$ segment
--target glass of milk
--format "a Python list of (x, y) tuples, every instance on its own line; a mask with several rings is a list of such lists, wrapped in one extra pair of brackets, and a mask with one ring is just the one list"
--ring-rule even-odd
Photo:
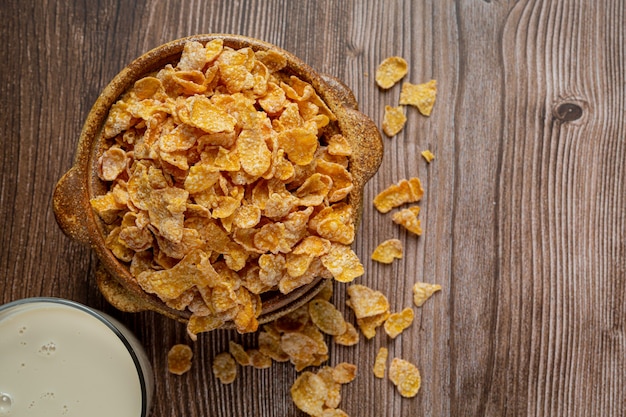
[(145, 417), (149, 415), (154, 388), (154, 380), (150, 363), (140, 343), (130, 331), (115, 319), (101, 312), (69, 300), (39, 297), (23, 299), (0, 306), (0, 417), (33, 416)]

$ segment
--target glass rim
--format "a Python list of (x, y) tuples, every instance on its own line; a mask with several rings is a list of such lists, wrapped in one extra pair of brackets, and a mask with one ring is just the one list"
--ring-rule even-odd
[(63, 305), (84, 312), (100, 321), (102, 323), (117, 336), (124, 346), (129, 354), (137, 371), (142, 398), (141, 414), (140, 417), (147, 417), (149, 411), (147, 402), (149, 397), (148, 386), (140, 360), (131, 343), (125, 335), (120, 331), (116, 325), (103, 315), (105, 313), (93, 308), (75, 301), (57, 297), (50, 297), (38, 296), (36, 297), (30, 297), (16, 300), (0, 305), (0, 314), (9, 309), (29, 304), (47, 303)]

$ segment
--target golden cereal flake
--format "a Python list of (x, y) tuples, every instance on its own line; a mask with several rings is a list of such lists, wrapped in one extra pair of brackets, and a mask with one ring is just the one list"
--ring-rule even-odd
[(376, 247), (371, 256), (371, 259), (379, 263), (388, 264), (392, 263), (394, 259), (401, 259), (403, 255), (403, 249), (401, 241), (397, 239), (389, 239), (382, 242)]
[(421, 225), (421, 221), (417, 218), (419, 214), (420, 210), (420, 206), (414, 206), (401, 210), (393, 214), (392, 219), (393, 222), (401, 226), (409, 232), (420, 237), (423, 231)]
[(167, 355), (168, 369), (171, 374), (181, 375), (187, 372), (191, 369), (193, 354), (192, 349), (188, 345), (182, 344), (177, 344), (172, 346)]
[(422, 84), (412, 84), (407, 82), (403, 83), (400, 97), (399, 104), (404, 105), (411, 105), (417, 107), (420, 113), (426, 116), (431, 114), (435, 102), (437, 90), (437, 84), (435, 79)]
[(222, 384), (228, 384), (232, 383), (235, 379), (237, 375), (237, 364), (235, 360), (229, 352), (223, 352), (215, 356), (212, 366), (212, 370), (215, 377), (219, 379)]
[(384, 347), (380, 347), (375, 359), (373, 370), (374, 375), (378, 378), (384, 378), (386, 370), (386, 364), (388, 357), (388, 348)]
[(290, 389), (291, 396), (294, 403), (299, 409), (311, 416), (321, 416), (323, 412), (328, 392), (327, 386), (322, 378), (313, 372), (306, 371), (300, 374)]
[(413, 299), (414, 303), (417, 307), (421, 307), (434, 293), (442, 289), (441, 285), (437, 284), (432, 284), (421, 282), (416, 282), (413, 287)]
[(421, 377), (418, 368), (411, 363), (405, 360), (394, 357), (389, 368), (389, 378), (403, 397), (408, 398), (414, 397), (419, 391), (421, 384)]
[(425, 150), (421, 152), (421, 154), (426, 161), (428, 163), (432, 162), (435, 158), (435, 155), (429, 150)]
[(421, 185), (419, 178), (414, 177), (409, 179), (404, 179), (395, 184), (391, 185), (382, 191), (374, 198), (373, 203), (379, 212), (386, 213), (394, 208), (407, 203), (413, 203), (418, 201), (422, 198), (424, 191)]
[(408, 307), (397, 313), (392, 313), (387, 319), (384, 324), (384, 329), (388, 336), (394, 339), (413, 323), (414, 315), (413, 309), (410, 307)]
[(398, 134), (404, 127), (407, 120), (406, 116), (404, 112), (404, 106), (393, 107), (386, 104), (383, 118), (382, 127), (383, 131), (387, 136), (392, 137)]
[(389, 89), (404, 77), (408, 72), (408, 63), (404, 58), (397, 56), (392, 56), (383, 60), (379, 65), (376, 71), (375, 78), (377, 84), (384, 89)]

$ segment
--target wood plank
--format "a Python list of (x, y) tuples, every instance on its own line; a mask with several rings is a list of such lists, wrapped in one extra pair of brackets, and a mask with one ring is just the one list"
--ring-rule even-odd
[[(211, 374), (211, 359), (233, 340), (254, 347), (257, 337), (224, 330), (202, 335), (194, 345), (194, 368), (182, 377), (166, 373), (166, 350), (175, 343), (190, 343), (183, 325), (151, 313), (127, 314), (112, 309), (98, 292), (94, 280), (97, 259), (90, 251), (60, 233), (49, 203), (55, 182), (71, 166), (81, 126), (98, 94), (116, 73), (140, 54), (169, 40), (198, 33), (238, 33), (270, 41), (296, 54), (318, 70), (340, 78), (353, 90), (362, 110), (380, 126), (385, 104), (396, 105), (401, 85), (384, 92), (373, 83), (377, 64), (389, 55), (403, 55), (411, 65), (406, 81), (417, 83), (437, 78), (439, 90), (433, 115), (427, 118), (408, 107), (406, 128), (394, 138), (384, 138), (386, 149), (380, 171), (366, 187), (364, 217), (354, 246), (368, 272), (358, 281), (389, 295), (393, 311), (411, 305), (411, 285), (418, 280), (442, 284), (444, 290), (418, 310), (413, 327), (394, 341), (383, 333), (354, 347), (337, 346), (328, 338), (331, 365), (344, 361), (359, 365), (358, 379), (343, 388), (341, 407), (353, 416), (621, 416), (626, 408), (626, 242), (626, 130), (624, 112), (626, 97), (625, 5), (621, 0), (421, 1), (242, 0), (238, 1), (164, 0), (80, 2), (6, 1), (0, 9), (0, 59), (0, 133), (0, 302), (41, 294), (70, 298), (108, 312), (128, 325), (146, 347), (158, 380), (154, 416), (301, 415), (289, 398), (289, 387), (298, 375), (290, 364), (276, 364), (269, 370), (242, 369), (235, 383), (223, 387)], [(374, 196), (389, 184), (411, 176), (421, 177), (426, 193), (420, 204), (424, 234), (418, 238), (405, 233), (370, 205)], [(417, 398), (403, 400), (389, 381), (372, 377), (371, 368), (379, 346), (419, 365), (424, 383)], [(374, 264), (369, 256), (379, 242), (394, 236), (404, 241), (405, 258), (390, 265)], [(334, 301), (353, 323), (353, 312), (343, 304), (346, 285), (336, 285)], [(429, 165), (419, 156), (422, 150), (431, 149), (437, 158)]]
[[(510, 395), (516, 399), (505, 415), (618, 415), (624, 408), (624, 345), (615, 331), (623, 327), (623, 316), (610, 326), (605, 315), (624, 308), (624, 291), (613, 291), (624, 286), (624, 271), (617, 266), (624, 235), (624, 195), (621, 188), (624, 181), (624, 127), (623, 112), (612, 103), (624, 93), (624, 75), (615, 69), (615, 57), (624, 57), (623, 5), (618, 2), (606, 2), (601, 6), (580, 2), (536, 2), (518, 3), (508, 18), (504, 33), (504, 42), (510, 52), (504, 55), (506, 114), (500, 190), (501, 198), (500, 215), (501, 279), (498, 283), (498, 325), (494, 345), (496, 352), (495, 379), (501, 381), (490, 395), (490, 413), (494, 415), (503, 410)], [(602, 388), (586, 385), (589, 380), (602, 381)]]

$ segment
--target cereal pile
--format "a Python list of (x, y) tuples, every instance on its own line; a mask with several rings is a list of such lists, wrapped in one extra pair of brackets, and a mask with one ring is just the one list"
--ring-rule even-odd
[(231, 321), (240, 333), (257, 331), (262, 293), (277, 291), (286, 294), (320, 277), (349, 282), (363, 274), (363, 266), (350, 248), (355, 232), (355, 214), (347, 198), (353, 187), (349, 166), (351, 147), (337, 126), (336, 117), (310, 84), (285, 71), (287, 60), (278, 53), (245, 48), (234, 50), (218, 39), (207, 43), (188, 42), (179, 61), (139, 80), (112, 106), (102, 132), (107, 145), (99, 160), (99, 176), (109, 189), (91, 200), (92, 208), (107, 226), (106, 245), (119, 260), (127, 264), (133, 277), (145, 292), (156, 295), (171, 308), (191, 312), (188, 329), (191, 338)]

